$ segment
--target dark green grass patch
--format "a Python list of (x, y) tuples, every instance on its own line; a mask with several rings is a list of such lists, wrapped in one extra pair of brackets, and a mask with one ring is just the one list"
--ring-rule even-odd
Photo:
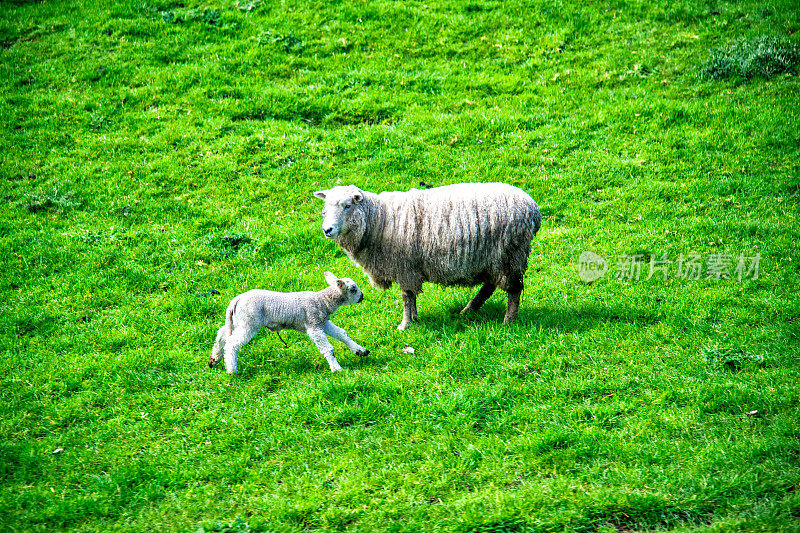
[(701, 66), (701, 76), (709, 79), (732, 78), (738, 78), (746, 81), (755, 77), (769, 79), (782, 74), (797, 74), (800, 61), (800, 50), (795, 43), (787, 39), (769, 35), (760, 35), (752, 38), (739, 40), (726, 48), (713, 49), (708, 60)]
[(20, 203), (19, 205), (31, 213), (50, 212), (62, 214), (71, 209), (79, 208), (83, 205), (83, 201), (77, 197), (76, 193), (64, 187), (57, 185), (42, 191), (29, 193), (25, 194), (25, 198)]

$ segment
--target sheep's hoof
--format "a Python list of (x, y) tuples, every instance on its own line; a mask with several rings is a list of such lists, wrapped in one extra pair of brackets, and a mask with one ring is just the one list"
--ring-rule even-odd
[(365, 349), (358, 352), (357, 351), (357, 355), (361, 357), (365, 357), (369, 355), (370, 353), (370, 351)]

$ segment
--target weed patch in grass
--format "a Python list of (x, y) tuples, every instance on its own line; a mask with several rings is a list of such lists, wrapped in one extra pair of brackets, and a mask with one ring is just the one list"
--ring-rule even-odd
[(727, 47), (714, 49), (710, 52), (710, 56), (702, 65), (700, 75), (705, 78), (714, 79), (734, 78), (746, 81), (755, 78), (771, 79), (783, 73), (797, 75), (800, 62), (800, 50), (797, 45), (788, 39), (769, 35), (760, 35), (752, 38), (740, 39)]
[(84, 206), (84, 201), (74, 191), (63, 185), (55, 185), (48, 189), (24, 194), (25, 198), (19, 205), (31, 213), (50, 212), (62, 215), (73, 209), (78, 209)]
[(704, 361), (713, 367), (723, 367), (732, 370), (741, 370), (744, 366), (754, 367), (765, 366), (767, 362), (762, 354), (754, 354), (740, 348), (723, 348), (713, 347), (704, 349)]

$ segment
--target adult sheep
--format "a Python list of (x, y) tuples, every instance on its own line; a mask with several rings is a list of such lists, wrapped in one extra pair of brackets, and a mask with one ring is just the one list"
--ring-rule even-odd
[(477, 311), (499, 286), (509, 294), (504, 323), (513, 322), (517, 317), (531, 241), (541, 225), (541, 214), (536, 202), (520, 188), (501, 183), (464, 183), (422, 190), (414, 189), (404, 192), (371, 193), (352, 186), (339, 186), (313, 194), (324, 201), (323, 228), (325, 236), (336, 241), (365, 272), (374, 286), (387, 290), (394, 281), (401, 288), (404, 307), (403, 318), (397, 329), (404, 330), (417, 318), (416, 299), (426, 281), (444, 285), (483, 286), (461, 312)]

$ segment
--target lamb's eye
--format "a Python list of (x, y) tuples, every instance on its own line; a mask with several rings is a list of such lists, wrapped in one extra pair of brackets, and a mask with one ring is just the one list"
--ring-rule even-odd
[(352, 206), (352, 204), (345, 204), (344, 207), (345, 210), (349, 210)]
[(350, 292), (354, 294), (356, 293), (356, 289), (355, 287), (351, 287)]

